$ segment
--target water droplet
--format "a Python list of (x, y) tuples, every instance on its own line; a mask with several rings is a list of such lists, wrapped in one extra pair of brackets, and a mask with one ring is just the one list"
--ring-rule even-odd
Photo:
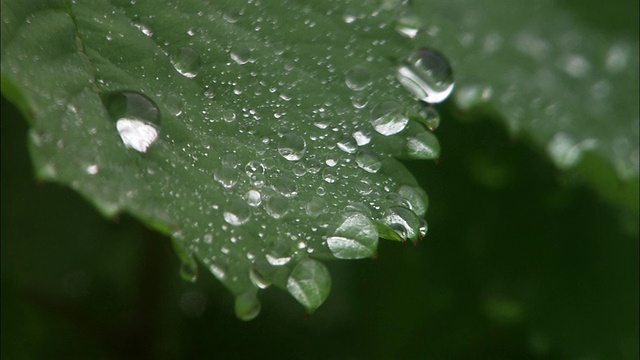
[(404, 129), (409, 121), (408, 117), (405, 115), (402, 106), (397, 101), (389, 100), (382, 102), (373, 108), (371, 115), (372, 115), (371, 123), (376, 131), (381, 134), (387, 136), (398, 133)]
[(353, 90), (358, 91), (363, 90), (371, 84), (371, 79), (370, 74), (368, 69), (360, 65), (356, 65), (345, 72), (345, 81), (348, 87)]
[(420, 223), (419, 219), (413, 211), (403, 207), (391, 207), (385, 211), (382, 219), (382, 223), (388, 226), (404, 239), (409, 239), (413, 240), (416, 239), (419, 233)]
[(339, 180), (338, 176), (337, 169), (329, 167), (328, 167), (323, 170), (322, 175), (323, 180), (328, 183), (334, 183)]
[(358, 145), (355, 140), (352, 136), (345, 135), (340, 138), (340, 139), (337, 143), (337, 147), (341, 150), (348, 153), (352, 154), (356, 152), (358, 148)]
[(238, 64), (243, 65), (250, 61), (251, 57), (251, 52), (249, 48), (243, 46), (233, 49), (230, 53), (230, 57)]
[(223, 111), (223, 117), (224, 121), (230, 123), (236, 120), (236, 115), (234, 111), (230, 109), (227, 109)]
[(377, 248), (378, 240), (378, 232), (376, 227), (368, 217), (358, 212), (351, 212), (341, 218), (340, 223), (327, 239), (327, 244), (335, 257), (342, 259), (355, 259), (369, 257), (373, 256)]
[(197, 281), (198, 275), (198, 267), (196, 262), (193, 258), (189, 261), (182, 261), (179, 272), (182, 279), (189, 282), (193, 282)]
[(419, 32), (424, 25), (422, 19), (417, 16), (413, 15), (407, 15), (400, 17), (397, 22), (395, 28), (398, 33), (404, 36), (412, 39), (416, 37)]
[(220, 183), (223, 187), (228, 189), (234, 187), (238, 180), (238, 174), (237, 170), (229, 166), (223, 165), (217, 169), (214, 173), (214, 180)]
[(327, 210), (327, 204), (322, 198), (314, 196), (311, 201), (310, 201), (306, 204), (305, 209), (306, 214), (310, 216), (311, 217), (317, 217), (326, 212)]
[(431, 106), (424, 106), (418, 113), (421, 122), (425, 124), (429, 130), (433, 131), (437, 129), (440, 123), (440, 118), (439, 114), (436, 109)]
[(290, 133), (282, 136), (278, 143), (278, 153), (286, 159), (290, 161), (295, 161), (300, 160), (304, 156), (306, 149), (306, 144), (305, 140), (301, 137), (295, 134)]
[(300, 177), (305, 175), (307, 171), (307, 170), (304, 164), (300, 163), (295, 163), (292, 167), (292, 172), (293, 172), (295, 176)]
[(131, 148), (139, 152), (145, 153), (148, 149), (157, 139), (159, 132), (159, 111), (154, 102), (147, 97), (137, 92), (123, 92), (111, 93), (103, 96), (103, 101), (111, 119), (116, 122), (116, 128), (126, 148)]
[(267, 200), (265, 205), (265, 209), (268, 214), (275, 219), (279, 219), (285, 216), (289, 211), (289, 201), (288, 199), (280, 195), (275, 194), (268, 199)]
[(415, 97), (419, 100), (431, 103), (438, 103), (444, 101), (452, 91), (454, 86), (453, 73), (448, 61), (442, 54), (432, 49), (424, 48), (416, 51), (407, 58), (404, 64), (399, 67), (397, 71), (397, 78), (404, 87)]
[(261, 304), (257, 297), (257, 294), (253, 292), (248, 292), (243, 294), (236, 297), (234, 306), (236, 315), (240, 320), (248, 321), (253, 319), (260, 313), (261, 309)]
[(87, 173), (91, 175), (95, 175), (99, 172), (99, 168), (98, 165), (94, 164), (87, 166), (85, 170), (86, 170)]
[(273, 181), (273, 188), (279, 193), (287, 198), (291, 198), (297, 196), (298, 192), (297, 190), (297, 186), (294, 180), (289, 177), (279, 177)]
[(426, 221), (424, 219), (420, 218), (419, 221), (419, 233), (420, 239), (424, 238), (426, 236), (428, 229), (428, 225)]
[(379, 156), (371, 151), (367, 150), (362, 150), (357, 153), (355, 161), (357, 165), (362, 169), (370, 173), (376, 173), (381, 168), (382, 164)]
[(264, 278), (264, 277), (256, 267), (255, 265), (250, 268), (249, 273), (249, 277), (252, 283), (256, 286), (261, 289), (265, 289), (272, 284)]
[(178, 116), (182, 114), (183, 110), (182, 108), (183, 106), (182, 98), (176, 94), (171, 94), (166, 98), (165, 103), (165, 105), (171, 114), (175, 116)]
[(151, 28), (152, 22), (151, 18), (147, 17), (141, 17), (136, 21), (131, 23), (134, 27), (141, 31), (142, 33), (148, 37), (152, 37), (153, 35), (153, 31)]
[(246, 223), (249, 219), (251, 215), (251, 210), (249, 206), (246, 202), (237, 199), (233, 199), (224, 209), (223, 216), (226, 222), (234, 226), (238, 226)]
[(226, 275), (226, 271), (224, 265), (210, 264), (209, 269), (214, 276), (218, 279), (221, 280), (225, 279)]
[(290, 256), (285, 256), (270, 254), (266, 254), (266, 258), (268, 263), (274, 266), (281, 266), (286, 265), (290, 261), (292, 257)]
[(576, 142), (570, 135), (560, 132), (555, 135), (548, 146), (548, 150), (552, 158), (560, 168), (570, 168), (576, 165), (582, 157), (585, 151), (590, 150), (596, 147), (597, 143), (596, 139), (586, 139), (580, 142)]
[(183, 46), (178, 49), (176, 53), (171, 56), (171, 62), (176, 70), (182, 75), (188, 78), (194, 78), (198, 73), (201, 67), (201, 61), (200, 54), (196, 50), (191, 47), (187, 46)]
[(355, 139), (358, 146), (363, 146), (367, 144), (371, 141), (372, 135), (370, 131), (366, 130), (355, 130), (352, 135), (354, 139)]
[(420, 188), (406, 185), (402, 185), (398, 191), (398, 193), (402, 198), (406, 199), (409, 205), (409, 209), (413, 211), (416, 215), (420, 217), (424, 216), (427, 210), (428, 206), (428, 197), (426, 193)]
[(429, 132), (423, 131), (407, 138), (406, 148), (408, 156), (415, 159), (437, 159), (440, 155), (440, 145), (436, 136)]
[(368, 195), (372, 192), (372, 188), (370, 180), (366, 179), (361, 179), (355, 186), (356, 190), (361, 194), (364, 195)]
[(245, 173), (249, 176), (251, 184), (259, 189), (265, 185), (266, 179), (265, 175), (266, 167), (262, 162), (255, 160), (248, 162), (245, 168)]
[(293, 270), (287, 281), (287, 289), (292, 296), (310, 312), (312, 312), (320, 306), (325, 300), (329, 294), (331, 287), (331, 278), (329, 273), (325, 266), (317, 260), (310, 259), (306, 259), (299, 262)]
[(245, 194), (244, 198), (248, 205), (252, 207), (256, 207), (260, 205), (262, 202), (262, 197), (260, 192), (256, 190), (250, 190)]
[(236, 23), (239, 19), (241, 15), (242, 14), (240, 9), (236, 8), (232, 8), (224, 12), (223, 17), (224, 20), (230, 23)]
[(357, 109), (361, 109), (365, 107), (368, 103), (368, 96), (364, 93), (357, 93), (351, 96), (351, 98), (353, 107)]

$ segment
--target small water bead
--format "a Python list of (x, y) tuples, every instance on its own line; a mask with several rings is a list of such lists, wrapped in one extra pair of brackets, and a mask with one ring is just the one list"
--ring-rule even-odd
[(285, 256), (273, 254), (266, 254), (265, 256), (266, 258), (268, 263), (274, 266), (281, 266), (285, 265), (290, 262), (290, 261), (292, 257), (290, 256)]
[(237, 170), (229, 166), (223, 165), (217, 169), (214, 173), (214, 179), (221, 184), (224, 188), (229, 189), (235, 186), (238, 180), (238, 174)]
[(323, 180), (328, 183), (334, 183), (339, 180), (338, 173), (336, 168), (328, 167), (323, 170), (322, 175)]
[(368, 103), (368, 96), (364, 93), (357, 93), (351, 96), (351, 98), (353, 107), (357, 109), (361, 109), (365, 107)]
[(252, 207), (258, 207), (262, 202), (262, 196), (260, 192), (252, 189), (247, 192), (244, 196), (244, 198), (248, 205)]
[(372, 135), (370, 131), (368, 130), (360, 129), (362, 130), (357, 130), (353, 132), (352, 137), (355, 139), (358, 146), (362, 146), (367, 145), (371, 141)]
[(367, 215), (356, 212), (349, 212), (341, 218), (339, 223), (327, 239), (327, 244), (335, 257), (342, 259), (355, 259), (369, 257), (373, 256), (377, 248), (378, 240), (378, 232), (376, 227)]
[(311, 259), (306, 259), (299, 262), (292, 271), (287, 281), (287, 289), (291, 295), (309, 311), (312, 312), (322, 304), (330, 293), (331, 285), (331, 278), (329, 272), (321, 262)]
[(307, 170), (304, 164), (300, 163), (295, 163), (292, 167), (292, 172), (293, 172), (295, 176), (300, 177), (305, 175), (307, 171)]
[(234, 307), (236, 316), (240, 319), (244, 321), (248, 321), (253, 319), (258, 316), (261, 310), (261, 304), (254, 292), (248, 292), (243, 294), (236, 297)]
[(409, 206), (408, 208), (413, 211), (416, 215), (420, 217), (424, 216), (427, 210), (428, 206), (428, 197), (426, 192), (420, 188), (407, 185), (402, 185), (398, 190), (398, 194), (402, 197), (408, 201)]
[(399, 102), (392, 100), (388, 100), (380, 103), (373, 108), (371, 115), (371, 123), (376, 131), (381, 134), (387, 136), (398, 133), (406, 127), (409, 120)]
[(289, 200), (283, 196), (277, 194), (272, 196), (268, 199), (266, 201), (265, 209), (268, 214), (275, 219), (279, 219), (285, 216), (289, 212), (290, 208)]
[(233, 110), (229, 109), (227, 109), (222, 112), (223, 117), (224, 121), (230, 123), (235, 121), (236, 119), (236, 114)]
[(341, 150), (350, 154), (352, 154), (356, 152), (358, 148), (358, 145), (356, 141), (352, 136), (345, 135), (340, 138), (337, 143), (337, 147)]
[(139, 93), (126, 91), (107, 94), (102, 98), (110, 118), (116, 123), (116, 128), (126, 148), (131, 148), (144, 154), (148, 149), (158, 138), (160, 121), (159, 110), (153, 101), (147, 97)]
[(273, 188), (279, 193), (284, 196), (288, 198), (292, 198), (298, 195), (297, 185), (294, 180), (289, 177), (279, 177), (273, 181)]
[(229, 23), (236, 23), (240, 18), (242, 14), (241, 10), (237, 8), (231, 8), (229, 9), (223, 13), (223, 19)]
[(268, 281), (267, 281), (257, 268), (256, 266), (252, 266), (249, 271), (249, 277), (252, 283), (257, 287), (261, 289), (264, 289), (270, 286), (272, 284)]
[(225, 279), (226, 275), (226, 268), (224, 265), (218, 264), (209, 264), (209, 269), (214, 276), (221, 281)]
[(372, 191), (372, 185), (370, 180), (366, 179), (362, 179), (355, 185), (356, 191), (357, 191), (362, 195), (369, 195)]
[(289, 133), (282, 136), (278, 143), (278, 151), (282, 157), (290, 161), (296, 161), (301, 159), (304, 155), (306, 151), (306, 144), (305, 140), (301, 137), (293, 133)]
[(430, 103), (438, 103), (444, 101), (450, 94), (454, 88), (453, 72), (447, 59), (440, 53), (432, 49), (424, 48), (414, 52), (406, 59), (405, 63), (399, 67), (396, 74), (399, 81), (416, 99)]
[(388, 226), (404, 239), (408, 239), (412, 240), (417, 239), (419, 233), (420, 223), (419, 219), (416, 214), (407, 208), (403, 207), (391, 207), (385, 211), (382, 219), (382, 223)]
[(228, 167), (236, 169), (239, 165), (239, 161), (237, 157), (234, 153), (226, 153), (221, 159), (221, 161), (222, 165)]
[(247, 163), (245, 167), (245, 171), (248, 176), (251, 176), (255, 174), (264, 174), (266, 170), (266, 166), (261, 162), (257, 160), (252, 160)]
[(358, 91), (362, 90), (368, 87), (371, 83), (371, 78), (369, 70), (365, 67), (360, 65), (356, 65), (345, 72), (345, 81), (348, 87), (353, 90)]
[(407, 137), (406, 150), (408, 156), (414, 159), (435, 159), (439, 158), (441, 149), (438, 139), (431, 133), (425, 131), (416, 134), (413, 136)]
[(183, 46), (178, 49), (171, 57), (171, 62), (176, 70), (182, 75), (188, 78), (193, 78), (197, 75), (200, 70), (201, 66), (201, 61), (200, 54), (196, 50), (191, 47), (187, 46)]
[(424, 23), (420, 17), (413, 15), (404, 15), (398, 19), (395, 28), (398, 33), (402, 35), (411, 39), (415, 38), (424, 26)]
[(428, 231), (428, 225), (426, 221), (424, 219), (420, 218), (419, 221), (419, 231), (418, 229), (420, 239), (424, 238), (426, 235)]
[(153, 35), (153, 30), (151, 29), (152, 23), (152, 19), (148, 17), (142, 17), (138, 19), (138, 20), (131, 23), (134, 27), (141, 31), (142, 33), (148, 37), (152, 37)]
[(213, 241), (213, 235), (211, 234), (205, 234), (203, 238), (203, 242), (206, 244), (211, 244)]
[(183, 105), (182, 98), (176, 94), (170, 94), (170, 95), (166, 97), (165, 104), (165, 105), (169, 111), (172, 115), (177, 116), (181, 115), (183, 111)]
[(234, 226), (239, 226), (247, 222), (251, 215), (251, 209), (247, 203), (238, 199), (233, 199), (224, 209), (223, 216), (226, 222)]
[(315, 196), (305, 206), (305, 212), (308, 216), (313, 217), (317, 217), (327, 211), (327, 205), (326, 201), (319, 197)]
[(93, 164), (86, 167), (85, 170), (89, 175), (96, 175), (99, 171), (99, 169), (98, 165), (94, 164)]
[(424, 106), (418, 113), (421, 122), (425, 124), (429, 130), (434, 131), (437, 129), (440, 123), (440, 118), (439, 114), (436, 109), (431, 106)]
[(325, 164), (330, 167), (335, 167), (338, 163), (338, 161), (332, 158), (329, 158), (325, 160)]
[(251, 60), (251, 50), (246, 47), (242, 46), (231, 50), (230, 55), (231, 58), (238, 64), (243, 65), (247, 63)]
[(362, 150), (357, 153), (355, 161), (357, 165), (362, 169), (370, 173), (375, 173), (379, 171), (382, 165), (380, 158), (377, 154), (371, 151), (367, 150)]
[(316, 194), (319, 196), (324, 196), (326, 193), (326, 189), (322, 186), (318, 186), (316, 190)]

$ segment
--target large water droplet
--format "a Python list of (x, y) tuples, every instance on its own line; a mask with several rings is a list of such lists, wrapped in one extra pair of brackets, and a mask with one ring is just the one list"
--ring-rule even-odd
[(381, 134), (387, 136), (398, 133), (404, 129), (408, 123), (409, 119), (404, 112), (404, 110), (398, 101), (389, 100), (382, 102), (373, 108), (371, 115), (372, 115), (371, 123), (376, 131)]
[(413, 211), (403, 207), (391, 207), (385, 211), (381, 222), (388, 226), (396, 232), (402, 239), (416, 240), (419, 234), (420, 223), (419, 219)]
[(305, 259), (297, 264), (287, 281), (287, 289), (292, 296), (310, 312), (312, 312), (322, 304), (330, 293), (331, 285), (331, 278), (329, 273), (325, 266), (317, 260), (309, 259)]
[(157, 139), (159, 132), (159, 111), (154, 102), (147, 97), (139, 93), (126, 91), (124, 92), (111, 93), (103, 96), (103, 101), (111, 119), (116, 123), (116, 128), (125, 146), (140, 152), (145, 153), (148, 149)]
[(234, 226), (238, 226), (246, 223), (249, 219), (251, 215), (251, 209), (247, 203), (238, 199), (233, 199), (229, 204), (225, 206), (223, 216), (226, 222)]
[(420, 217), (424, 216), (427, 210), (428, 206), (428, 197), (426, 192), (420, 188), (406, 185), (402, 185), (398, 191), (398, 193), (402, 198), (406, 199), (409, 205), (409, 209), (413, 211), (416, 215)]
[(454, 86), (453, 73), (448, 61), (442, 54), (432, 49), (424, 48), (416, 51), (407, 58), (404, 64), (399, 67), (397, 71), (397, 78), (404, 87), (415, 97), (419, 100), (431, 103), (438, 103), (444, 101), (452, 91)]
[(255, 265), (250, 268), (249, 273), (249, 277), (252, 283), (259, 288), (264, 289), (271, 285), (271, 283), (264, 278), (264, 277)]
[(439, 142), (435, 135), (425, 130), (411, 136), (407, 137), (406, 150), (409, 157), (416, 159), (437, 159), (440, 155), (440, 150), (441, 150)]
[(233, 49), (230, 53), (230, 57), (237, 63), (241, 65), (243, 65), (250, 61), (251, 57), (251, 52), (249, 48), (243, 46)]
[(348, 153), (352, 154), (356, 152), (358, 148), (358, 144), (352, 136), (345, 135), (339, 139), (337, 143), (337, 147), (341, 150)]
[(358, 146), (363, 146), (367, 144), (371, 141), (372, 135), (370, 130), (366, 130), (363, 129), (354, 131), (352, 135), (354, 139), (355, 139)]
[(378, 172), (382, 165), (380, 158), (377, 154), (371, 151), (367, 150), (360, 150), (356, 156), (356, 164), (362, 169), (370, 173), (374, 173)]
[(265, 205), (265, 209), (270, 216), (276, 219), (279, 219), (286, 215), (289, 211), (290, 204), (288, 199), (278, 194), (272, 196), (267, 200)]
[(278, 153), (286, 159), (291, 161), (295, 161), (300, 160), (304, 156), (306, 149), (306, 144), (305, 140), (301, 137), (295, 134), (290, 133), (282, 136), (278, 143)]
[(397, 32), (402, 35), (411, 39), (415, 38), (420, 31), (424, 24), (421, 18), (417, 16), (413, 15), (404, 15), (398, 19), (395, 27)]
[(360, 213), (354, 212), (350, 212), (341, 218), (340, 223), (337, 227), (327, 239), (327, 244), (335, 257), (342, 259), (355, 259), (369, 257), (373, 256), (377, 248), (378, 240), (378, 232), (376, 227), (368, 217)]
[(178, 49), (175, 54), (171, 55), (171, 62), (176, 70), (182, 75), (188, 78), (193, 78), (197, 75), (200, 70), (201, 66), (201, 61), (200, 54), (196, 50), (191, 47), (187, 46), (183, 46)]
[(218, 182), (225, 188), (231, 188), (237, 183), (238, 179), (238, 174), (237, 170), (229, 166), (223, 165), (217, 169), (214, 173), (214, 179)]
[(429, 130), (433, 131), (437, 129), (440, 123), (440, 118), (439, 114), (436, 109), (431, 106), (425, 106), (418, 112), (419, 120), (426, 125)]
[(358, 91), (367, 88), (371, 83), (371, 79), (370, 74), (368, 69), (361, 65), (357, 65), (346, 71), (345, 76), (345, 81), (347, 85), (350, 89)]
[(248, 292), (243, 294), (236, 297), (235, 302), (235, 312), (237, 317), (242, 320), (247, 321), (254, 319), (260, 312), (261, 308), (261, 304), (257, 297), (257, 294), (253, 292)]
[(260, 192), (256, 190), (250, 190), (245, 194), (244, 198), (248, 205), (252, 207), (256, 207), (260, 205), (262, 202), (262, 197)]

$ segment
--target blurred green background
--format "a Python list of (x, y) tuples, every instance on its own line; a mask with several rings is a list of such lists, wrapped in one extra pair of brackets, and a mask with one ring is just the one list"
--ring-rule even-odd
[(575, 172), (558, 172), (542, 152), (520, 140), (510, 138), (489, 109), (477, 109), (463, 115), (446, 105), (438, 135), (444, 150), (439, 163), (413, 162), (407, 164), (430, 195), (429, 234), (418, 246), (382, 241), (377, 260), (327, 262), (334, 279), (332, 293), (324, 305), (310, 317), (286, 292), (271, 288), (261, 292), (262, 314), (252, 322), (242, 322), (234, 317), (232, 296), (203, 268), (197, 284), (183, 282), (178, 273), (179, 263), (168, 240), (126, 215), (106, 221), (81, 197), (66, 187), (34, 181), (26, 147), (27, 124), (16, 109), (2, 98), (2, 305), (1, 354), (3, 359), (239, 359), (254, 358), (337, 359), (638, 359), (638, 213), (600, 198)]

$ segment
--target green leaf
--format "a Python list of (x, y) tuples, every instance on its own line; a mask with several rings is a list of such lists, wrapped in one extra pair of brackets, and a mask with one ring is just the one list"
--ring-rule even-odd
[[(194, 256), (236, 296), (236, 315), (248, 321), (260, 312), (257, 290), (272, 284), (287, 290), (311, 312), (329, 295), (329, 273), (315, 258), (355, 258), (371, 256), (377, 248), (377, 229), (372, 222), (387, 217), (388, 208), (399, 209), (417, 226), (415, 211), (423, 217), (427, 200), (411, 174), (392, 157), (435, 159), (439, 153), (439, 143), (422, 125), (408, 118), (421, 107), (395, 79), (395, 67), (414, 47), (390, 26), (396, 15), (394, 9), (381, 9), (374, 5), (336, 1), (306, 4), (299, 2), (212, 3), (189, 0), (172, 3), (149, 1), (42, 2), (2, 1), (2, 93), (21, 108), (31, 122), (30, 149), (38, 177), (69, 185), (96, 205), (107, 216), (127, 211), (160, 231), (170, 234), (183, 264), (181, 275), (192, 282), (197, 275)], [(345, 218), (366, 226), (361, 232), (345, 228)], [(402, 229), (413, 238), (420, 229)], [(332, 236), (345, 241), (326, 243)]]

